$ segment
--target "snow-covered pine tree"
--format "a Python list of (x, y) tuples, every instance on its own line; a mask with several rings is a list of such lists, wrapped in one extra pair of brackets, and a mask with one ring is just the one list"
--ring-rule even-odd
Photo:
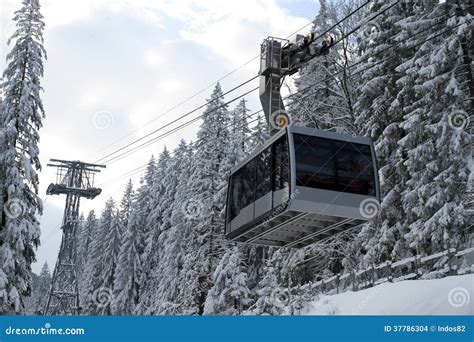
[[(133, 228), (128, 227), (127, 229), (133, 229), (137, 235), (137, 249), (141, 266), (140, 277), (145, 277), (143, 273), (143, 261), (145, 258), (145, 251), (152, 232), (147, 222), (152, 211), (152, 187), (154, 182), (157, 165), (154, 156), (152, 156), (149, 161), (144, 175), (141, 179), (139, 188), (134, 192), (132, 210), (130, 214), (131, 218), (133, 215), (133, 221), (128, 223), (136, 226)], [(143, 293), (144, 289), (139, 287), (138, 289), (140, 293), (139, 298), (145, 298)]]
[(222, 211), (225, 203), (222, 199), (222, 192), (219, 191), (224, 183), (220, 171), (221, 164), (226, 154), (226, 147), (229, 142), (229, 133), (228, 129), (230, 120), (228, 111), (224, 103), (221, 87), (217, 84), (203, 114), (203, 122), (198, 133), (200, 144), (196, 146), (196, 150), (191, 167), (193, 171), (189, 179), (189, 186), (193, 194), (187, 199), (182, 208), (187, 218), (187, 224), (190, 228), (190, 233), (187, 240), (185, 261), (183, 267), (185, 287), (183, 302), (187, 309), (194, 310), (199, 314), (203, 313), (205, 299), (212, 284), (212, 278), (213, 270), (217, 263), (216, 256), (218, 244), (215, 236), (223, 233), (223, 223)]
[(282, 265), (283, 256), (280, 249), (273, 253), (272, 257), (266, 260), (263, 277), (258, 284), (256, 290), (256, 301), (251, 310), (252, 313), (258, 315), (280, 315), (284, 313), (284, 306), (289, 298), (287, 291), (280, 286), (279, 271)]
[(299, 315), (303, 314), (309, 303), (315, 296), (311, 296), (308, 290), (309, 288), (309, 284), (305, 287), (298, 285), (291, 289), (291, 294), (288, 307), (290, 308), (288, 314), (293, 315)]
[(120, 216), (122, 223), (122, 224), (125, 229), (128, 225), (128, 221), (131, 213), (134, 194), (132, 179), (129, 179), (124, 190), (120, 204)]
[[(123, 227), (120, 218), (120, 212), (117, 210), (112, 213), (111, 222), (110, 220), (109, 229), (105, 237), (104, 246), (101, 257), (102, 273), (101, 275), (102, 279), (101, 287), (107, 289), (109, 293), (113, 293), (114, 285), (116, 276), (118, 260), (121, 247)], [(112, 305), (116, 298), (114, 298), (101, 307), (100, 313), (105, 314), (111, 314), (112, 309)]]
[(47, 302), (49, 294), (51, 283), (52, 277), (47, 262), (45, 262), (42, 267), (41, 271), (38, 277), (38, 281), (37, 286), (33, 293), (35, 300), (34, 307), (35, 305), (35, 312), (38, 313), (43, 312)]
[(152, 198), (151, 191), (154, 179), (154, 175), (156, 171), (156, 162), (154, 156), (152, 156), (149, 161), (144, 175), (140, 181), (140, 185), (136, 192), (136, 196), (133, 201), (137, 202), (135, 207), (138, 212), (138, 216), (137, 219), (139, 223), (140, 244), (139, 249), (140, 256), (141, 260), (143, 260), (142, 256), (145, 250), (146, 246), (147, 239), (149, 239), (150, 231), (150, 227), (147, 226), (146, 222), (152, 210), (151, 204)]
[(242, 258), (242, 254), (238, 247), (233, 247), (226, 252), (220, 262), (213, 274), (213, 286), (209, 292), (205, 303), (204, 314), (213, 315), (240, 315), (250, 302), (250, 291), (247, 285), (247, 274), (244, 269)]
[(138, 302), (139, 296), (139, 289), (141, 273), (141, 263), (139, 253), (140, 236), (138, 229), (138, 211), (134, 210), (132, 205), (130, 217), (127, 221), (128, 225), (122, 239), (114, 280), (114, 299), (112, 303), (112, 313), (119, 315), (127, 315), (132, 314)]
[(251, 128), (250, 147), (250, 151), (260, 146), (266, 142), (269, 138), (270, 136), (268, 132), (268, 126), (266, 121), (260, 113), (258, 113), (257, 118), (255, 123)]
[(413, 56), (396, 69), (404, 76), (397, 82), (402, 88), (399, 96), (404, 102), (404, 119), (401, 126), (405, 133), (399, 144), (405, 152), (406, 158), (404, 164), (407, 168), (409, 177), (402, 195), (402, 203), (405, 210), (408, 230), (406, 237), (411, 248), (417, 254), (428, 255), (445, 249), (459, 246), (466, 234), (463, 201), (470, 170), (468, 165), (471, 154), (471, 138), (466, 128), (469, 118), (469, 114), (473, 109), (474, 86), (472, 76), (472, 60), (473, 56), (472, 37), (474, 26), (473, 16), (458, 2), (449, 2), (438, 4), (428, 2), (417, 5), (424, 7), (414, 19), (402, 23), (405, 35), (402, 39), (416, 31), (427, 30), (434, 39), (425, 42), (426, 34), (407, 41), (408, 46), (418, 45)]
[(248, 121), (249, 114), (247, 113), (251, 110), (246, 106), (247, 101), (243, 97), (231, 113), (231, 119), (232, 125), (231, 132), (235, 137), (243, 154), (248, 154), (251, 149), (250, 143), (250, 139), (252, 132), (249, 126)]
[(96, 238), (98, 223), (94, 210), (91, 210), (88, 214), (84, 225), (80, 239), (78, 241), (77, 258), (81, 261), (80, 266), (77, 271), (78, 273), (78, 278), (80, 302), (82, 302), (83, 296), (83, 290), (87, 285), (89, 279), (86, 271), (88, 263), (91, 257), (92, 241), (95, 236)]
[[(350, 37), (338, 43), (337, 47), (332, 48), (324, 55), (314, 58), (301, 68), (295, 83), (298, 93), (292, 95), (289, 106), (292, 121), (311, 127), (316, 127), (328, 130), (355, 132), (354, 121), (355, 121), (353, 104), (354, 88), (350, 81), (351, 69), (346, 68), (355, 57), (354, 43)], [(334, 24), (354, 10), (359, 5), (357, 1), (346, 1), (342, 4), (332, 1), (320, 0), (320, 9), (315, 18), (312, 32), (318, 37), (325, 34), (321, 39), (329, 39), (330, 35), (334, 37), (342, 37), (352, 30), (356, 23), (352, 19), (356, 14), (351, 16), (336, 27), (332, 28)], [(330, 33), (325, 33), (331, 28)]]
[(184, 241), (185, 229), (183, 225), (182, 206), (184, 202), (183, 198), (190, 197), (188, 183), (192, 153), (186, 142), (183, 139), (173, 153), (162, 181), (165, 186), (165, 191), (161, 198), (160, 205), (163, 209), (160, 229), (161, 233), (158, 238), (157, 244), (158, 250), (153, 253), (159, 253), (159, 262), (155, 263), (149, 273), (155, 275), (145, 286), (142, 292), (141, 301), (136, 312), (150, 314), (168, 314), (177, 313), (179, 306), (176, 302), (180, 288), (179, 279), (179, 273), (182, 266), (182, 245)]
[(3, 131), (0, 148), (0, 164), (2, 179), (0, 186), (0, 195), (2, 199), (0, 235), (0, 312), (19, 312), (22, 308), (22, 297), (31, 294), (30, 264), (35, 261), (35, 249), (39, 243), (40, 233), (38, 215), (42, 214), (42, 203), (38, 195), (38, 178), (37, 171), (41, 169), (38, 145), (40, 129), (44, 115), (44, 111), (40, 95), (41, 88), (40, 80), (43, 75), (43, 60), (47, 57), (43, 44), (43, 33), (44, 25), (38, 0), (23, 0), (21, 8), (15, 12), (13, 20), (16, 21), (16, 29), (9, 41), (15, 44), (7, 57), (7, 67), (3, 75), (2, 87), (4, 96), (2, 122)]
[[(6, 134), (4, 118), (3, 113), (4, 113), (3, 108), (3, 92), (0, 86), (0, 154), (6, 146)], [(6, 171), (4, 165), (0, 159), (0, 190), (4, 188), (5, 174)], [(3, 227), (4, 216), (3, 214), (4, 202), (4, 198), (0, 194), (0, 227)], [(0, 77), (0, 84), (4, 82), (2, 80)], [(0, 156), (1, 159), (1, 153)]]
[(248, 285), (252, 292), (252, 297), (256, 297), (254, 291), (257, 287), (258, 283), (262, 278), (265, 271), (265, 260), (271, 256), (271, 248), (266, 247), (266, 246), (250, 244), (247, 248), (247, 253), (246, 251), (247, 259), (246, 259), (248, 278)]
[(103, 289), (110, 297), (113, 289), (104, 287), (104, 272), (105, 268), (103, 254), (108, 242), (106, 239), (111, 230), (111, 223), (116, 210), (114, 201), (111, 197), (106, 203), (99, 220), (96, 230), (92, 231), (90, 247), (87, 262), (83, 276), (83, 284), (80, 293), (80, 305), (86, 313), (93, 314), (99, 314), (102, 308), (110, 304), (110, 299), (103, 297), (106, 299), (105, 303), (101, 302), (97, 296)]
[(403, 103), (399, 93), (397, 82), (401, 76), (396, 70), (397, 66), (410, 55), (411, 51), (397, 42), (395, 38), (401, 31), (399, 23), (404, 21), (413, 14), (413, 10), (409, 7), (404, 6), (400, 3), (383, 12), (387, 7), (387, 2), (378, 0), (370, 8), (367, 18), (373, 17), (375, 13), (383, 13), (369, 23), (360, 42), (361, 56), (362, 61), (355, 72), (360, 74), (358, 81), (358, 93), (355, 107), (357, 114), (356, 123), (359, 134), (369, 136), (373, 139), (378, 163), (382, 202), (378, 219), (364, 226), (358, 238), (358, 247), (362, 252), (362, 262), (367, 265), (393, 259), (398, 259), (405, 254), (406, 243), (404, 237), (407, 228), (402, 221), (405, 215), (401, 202), (401, 195), (407, 180), (406, 168), (403, 163), (403, 154), (398, 145), (398, 141), (403, 138), (403, 131), (400, 125), (403, 119)]
[(161, 227), (163, 220), (163, 215), (166, 208), (163, 205), (163, 201), (167, 185), (164, 180), (168, 172), (174, 172), (173, 170), (169, 170), (168, 166), (171, 157), (169, 152), (166, 147), (160, 155), (157, 163), (150, 194), (150, 213), (146, 219), (147, 235), (145, 238), (145, 249), (141, 258), (143, 271), (141, 281), (140, 279), (141, 289), (145, 290), (147, 284), (151, 284), (151, 280), (155, 275), (151, 271), (157, 264), (160, 257), (161, 250), (161, 246), (159, 246), (159, 239), (161, 232)]

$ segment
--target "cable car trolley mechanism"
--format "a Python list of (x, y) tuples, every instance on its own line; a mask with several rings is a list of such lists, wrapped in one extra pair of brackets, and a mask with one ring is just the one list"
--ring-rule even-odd
[(226, 208), (225, 233), (227, 238), (234, 241), (284, 247), (301, 248), (360, 224), (374, 217), (379, 202), (380, 192), (373, 144), (370, 138), (326, 131), (290, 124), (280, 93), (281, 82), (284, 77), (295, 73), (305, 63), (314, 57), (326, 53), (333, 43), (332, 38), (317, 42), (313, 34), (306, 36), (297, 35), (295, 42), (270, 37), (263, 41), (261, 50), (260, 77), (260, 98), (272, 137), (233, 169), (229, 179)]

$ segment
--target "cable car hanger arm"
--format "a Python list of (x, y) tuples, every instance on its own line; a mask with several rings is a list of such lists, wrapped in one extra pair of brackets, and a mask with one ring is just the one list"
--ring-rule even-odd
[(294, 41), (272, 37), (267, 37), (261, 45), (260, 66), (260, 85), (259, 94), (269, 129), (272, 134), (276, 132), (275, 120), (278, 120), (281, 113), (285, 113), (285, 108), (280, 93), (281, 84), (284, 77), (294, 74), (299, 71), (301, 67), (314, 58), (328, 53), (330, 48), (334, 45), (334, 40), (332, 36), (328, 36), (326, 39), (316, 40), (315, 34), (311, 32), (307, 36), (297, 34)]

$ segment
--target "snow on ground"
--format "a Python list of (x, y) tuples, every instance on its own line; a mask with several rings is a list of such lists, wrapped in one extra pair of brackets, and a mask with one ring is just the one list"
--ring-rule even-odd
[(440, 279), (426, 280), (410, 280), (393, 283), (386, 283), (367, 289), (356, 292), (349, 291), (341, 294), (327, 296), (323, 296), (317, 300), (309, 303), (307, 315), (470, 315), (474, 314), (474, 274), (458, 276), (453, 276)]

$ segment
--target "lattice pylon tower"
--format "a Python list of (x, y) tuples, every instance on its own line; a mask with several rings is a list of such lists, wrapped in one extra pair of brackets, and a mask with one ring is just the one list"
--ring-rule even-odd
[(100, 172), (100, 169), (106, 167), (103, 165), (93, 164), (76, 161), (70, 161), (55, 159), (51, 159), (51, 163), (46, 166), (57, 167), (56, 183), (50, 184), (47, 190), (47, 195), (66, 195), (66, 201), (62, 223), (62, 239), (58, 257), (54, 270), (49, 294), (44, 313), (46, 315), (76, 315), (80, 313), (79, 306), (78, 280), (77, 273), (77, 229), (79, 218), (80, 199), (83, 197), (89, 199), (93, 199), (101, 193), (101, 189), (93, 187), (95, 173)]

